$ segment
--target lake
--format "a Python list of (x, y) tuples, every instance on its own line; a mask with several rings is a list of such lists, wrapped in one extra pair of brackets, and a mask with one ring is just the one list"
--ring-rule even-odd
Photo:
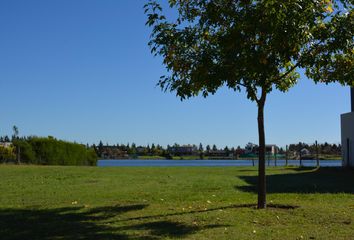
[[(209, 167), (224, 167), (247, 166), (253, 166), (252, 160), (156, 160), (152, 159), (150, 160), (98, 160), (97, 166), (102, 167), (151, 167), (198, 167), (202, 166)], [(338, 167), (342, 166), (342, 160), (320, 160), (320, 167)], [(309, 167), (315, 167), (317, 163), (316, 160), (302, 160), (302, 166)], [(297, 166), (301, 165), (299, 160), (288, 160), (288, 165)], [(277, 166), (285, 166), (286, 162), (285, 160), (277, 160)], [(266, 166), (275, 166), (275, 161), (273, 160), (267, 161), (266, 162)], [(258, 161), (255, 159), (254, 163), (257, 167)]]

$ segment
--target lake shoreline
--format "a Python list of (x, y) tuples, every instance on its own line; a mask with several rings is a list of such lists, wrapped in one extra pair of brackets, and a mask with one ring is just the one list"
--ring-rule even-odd
[[(155, 166), (160, 167), (196, 167), (200, 166), (215, 167), (250, 167), (258, 165), (258, 160), (175, 160), (147, 159), (142, 160), (138, 159), (132, 159), (126, 160), (119, 159), (115, 160), (97, 160), (97, 167), (122, 167), (126, 166), (131, 167)], [(279, 160), (266, 160), (266, 165), (270, 167), (292, 166), (313, 167), (317, 166), (317, 160), (287, 160), (281, 159)], [(342, 160), (319, 160), (319, 167), (342, 167)]]

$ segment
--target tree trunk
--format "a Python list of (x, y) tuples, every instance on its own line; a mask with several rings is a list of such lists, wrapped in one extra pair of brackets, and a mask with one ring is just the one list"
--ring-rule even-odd
[(262, 95), (258, 102), (258, 122), (259, 144), (259, 156), (258, 177), (258, 209), (265, 209), (266, 207), (266, 183), (265, 162), (265, 154), (266, 150), (265, 143), (265, 138), (264, 117), (264, 109), (266, 97), (266, 93), (265, 90), (262, 90)]

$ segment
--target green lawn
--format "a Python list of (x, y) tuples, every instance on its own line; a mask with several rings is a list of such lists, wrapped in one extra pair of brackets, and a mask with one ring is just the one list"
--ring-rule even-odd
[(354, 239), (354, 170), (324, 169), (272, 168), (268, 170), (268, 200), (272, 205), (266, 210), (257, 210), (254, 206), (257, 198), (255, 185), (257, 172), (255, 168), (230, 167), (224, 168), (208, 168), (204, 167), (184, 168), (162, 168), (136, 167), (118, 168), (72, 167), (4, 166), (0, 166), (0, 239), (129, 239), (263, 239)]

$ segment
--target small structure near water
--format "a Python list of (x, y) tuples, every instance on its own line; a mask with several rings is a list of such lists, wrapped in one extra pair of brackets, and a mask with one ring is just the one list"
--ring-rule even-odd
[(354, 167), (354, 87), (352, 87), (351, 90), (351, 112), (344, 114), (341, 115), (341, 131), (342, 151), (342, 162), (343, 166), (348, 167)]

